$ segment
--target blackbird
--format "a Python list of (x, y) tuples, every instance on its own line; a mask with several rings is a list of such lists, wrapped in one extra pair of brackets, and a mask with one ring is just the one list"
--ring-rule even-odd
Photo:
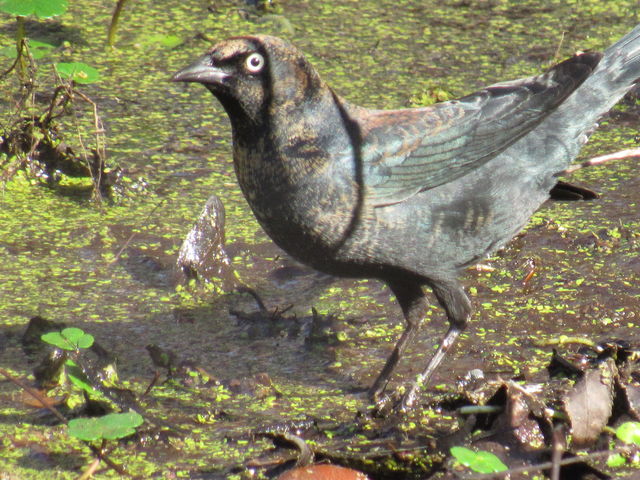
[(613, 107), (640, 77), (640, 24), (603, 53), (578, 53), (540, 75), (492, 85), (468, 96), (423, 108), (394, 110), (373, 110), (351, 104), (335, 94), (301, 52), (285, 40), (265, 35), (232, 37), (216, 45), (194, 63), (173, 76), (172, 81), (199, 82), (209, 89), (226, 110), (232, 126), (234, 166), (241, 189), (258, 221), (274, 242), (296, 259), (316, 269), (337, 276), (380, 279), (388, 285), (400, 304), (407, 326), (368, 394), (380, 405), (389, 405), (385, 388), (406, 347), (415, 336), (427, 306), (423, 287), (429, 287), (446, 313), (450, 325), (437, 350), (420, 375), (406, 386), (397, 408), (406, 409), (415, 403), (419, 386), (426, 383), (469, 320), (473, 308), (458, 279), (459, 272), (500, 248), (524, 227), (586, 141), (599, 117)]

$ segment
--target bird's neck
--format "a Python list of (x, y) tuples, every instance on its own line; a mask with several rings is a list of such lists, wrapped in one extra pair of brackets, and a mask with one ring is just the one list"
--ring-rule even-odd
[[(308, 98), (303, 105), (298, 104), (271, 112), (267, 128), (259, 128), (255, 130), (234, 130), (234, 164), (239, 183), (257, 218), (273, 239), (286, 250), (289, 242), (308, 242), (311, 251), (329, 250), (345, 241), (345, 234), (358, 203), (359, 191), (355, 161), (359, 156), (353, 152), (359, 143), (347, 111), (330, 89), (326, 88), (316, 96)], [(335, 212), (328, 207), (339, 205)]]
[(291, 183), (296, 184), (326, 167), (328, 163), (333, 163), (335, 155), (351, 148), (346, 131), (348, 127), (340, 99), (324, 84), (320, 84), (305, 95), (290, 96), (287, 101), (275, 95), (258, 120), (253, 121), (247, 118), (243, 123), (237, 117), (234, 123), (234, 141), (240, 148), (254, 153), (245, 161), (261, 163), (259, 165), (247, 165), (249, 169), (255, 170), (260, 168), (277, 169), (285, 180), (290, 177)]

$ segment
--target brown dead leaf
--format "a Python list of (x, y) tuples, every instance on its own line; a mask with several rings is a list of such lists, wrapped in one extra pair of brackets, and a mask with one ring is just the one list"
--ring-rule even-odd
[(587, 370), (584, 375), (576, 383), (573, 388), (564, 399), (564, 405), (572, 427), (572, 437), (574, 445), (585, 445), (593, 442), (599, 435), (611, 416), (613, 404), (614, 382), (617, 375), (617, 368), (613, 360), (609, 358), (594, 369)]
[(325, 464), (309, 465), (310, 466), (296, 468), (288, 471), (279, 476), (277, 480), (368, 480), (369, 477), (362, 472), (334, 465)]

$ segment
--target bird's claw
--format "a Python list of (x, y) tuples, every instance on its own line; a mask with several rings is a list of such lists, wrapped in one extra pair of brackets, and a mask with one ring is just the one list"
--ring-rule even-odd
[(379, 394), (374, 400), (374, 405), (372, 410), (372, 414), (374, 417), (383, 418), (395, 414), (401, 415), (410, 411), (414, 406), (417, 396), (417, 390), (412, 384), (407, 388), (400, 388), (389, 394)]
[(390, 395), (383, 394), (374, 401), (372, 412), (372, 415), (375, 417), (382, 418), (387, 417), (392, 410), (395, 403)]

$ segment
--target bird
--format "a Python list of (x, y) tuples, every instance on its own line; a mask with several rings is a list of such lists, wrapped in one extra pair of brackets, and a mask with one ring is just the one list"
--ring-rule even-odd
[[(603, 52), (579, 52), (538, 75), (490, 85), (466, 96), (420, 108), (379, 110), (356, 106), (337, 94), (324, 80), (300, 50), (287, 40), (268, 35), (236, 36), (222, 41), (172, 77), (172, 81), (202, 83), (217, 99), (229, 116), (232, 132), (234, 169), (240, 187), (259, 224), (277, 245), (298, 261), (333, 276), (380, 279), (391, 289), (403, 313), (405, 328), (368, 393), (375, 407), (405, 411), (414, 407), (421, 392), (472, 316), (472, 305), (459, 279), (461, 271), (494, 253), (520, 232), (557, 184), (558, 178), (577, 155), (603, 114), (610, 110), (640, 78), (640, 24)], [(430, 289), (447, 316), (449, 326), (437, 349), (420, 373), (389, 394), (388, 385), (408, 345), (413, 342), (428, 307), (426, 289)]]

